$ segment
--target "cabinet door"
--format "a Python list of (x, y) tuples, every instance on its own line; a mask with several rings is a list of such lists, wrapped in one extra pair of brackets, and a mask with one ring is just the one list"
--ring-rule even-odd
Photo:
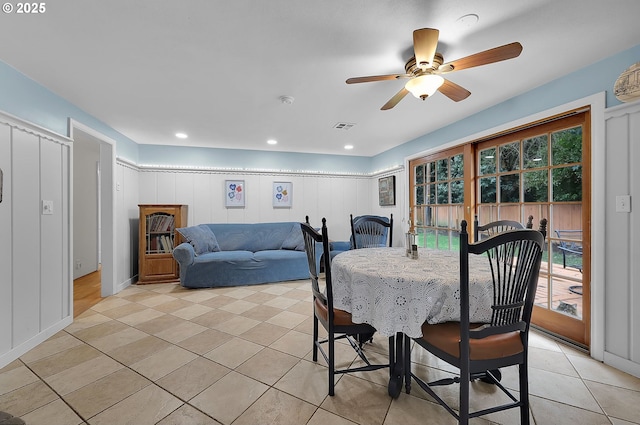
[(145, 215), (145, 223), (146, 231), (144, 243), (145, 255), (156, 254), (171, 253), (174, 247), (175, 233), (175, 215), (164, 212), (153, 212)]
[(179, 241), (175, 228), (184, 226), (182, 212), (185, 206), (177, 205), (140, 205), (140, 240), (139, 283), (146, 283), (177, 280), (179, 276), (177, 263), (172, 256), (173, 249)]

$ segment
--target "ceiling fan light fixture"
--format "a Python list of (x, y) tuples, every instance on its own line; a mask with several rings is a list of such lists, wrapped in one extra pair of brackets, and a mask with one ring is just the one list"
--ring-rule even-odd
[(426, 75), (421, 75), (409, 80), (405, 85), (405, 89), (412, 93), (417, 98), (425, 99), (429, 96), (433, 95), (444, 82), (444, 78), (438, 75), (428, 74)]

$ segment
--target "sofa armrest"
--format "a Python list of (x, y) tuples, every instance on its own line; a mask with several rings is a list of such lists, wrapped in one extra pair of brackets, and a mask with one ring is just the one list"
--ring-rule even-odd
[(333, 251), (347, 251), (351, 249), (351, 246), (350, 241), (334, 241), (330, 242), (330, 250)]
[(185, 267), (190, 265), (194, 263), (195, 257), (195, 252), (193, 246), (190, 244), (185, 242), (177, 246), (173, 251), (172, 255), (180, 265), (180, 266)]

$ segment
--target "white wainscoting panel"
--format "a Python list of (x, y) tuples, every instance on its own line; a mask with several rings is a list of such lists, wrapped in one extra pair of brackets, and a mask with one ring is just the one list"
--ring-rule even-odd
[[(387, 216), (391, 213), (400, 209), (403, 201), (398, 199), (395, 207), (378, 207), (377, 186), (378, 176), (310, 175), (267, 172), (263, 173), (257, 172), (235, 173), (194, 170), (168, 170), (142, 169), (139, 173), (139, 203), (179, 203), (188, 205), (188, 225), (194, 225), (204, 223), (235, 223), (303, 221), (308, 214), (312, 223), (319, 226), (323, 216), (327, 219), (331, 240), (348, 240), (350, 233), (349, 214), (359, 215), (380, 213)], [(224, 201), (225, 192), (224, 187), (226, 180), (243, 180), (245, 192), (245, 208), (226, 208)], [(292, 182), (292, 206), (288, 208), (274, 208), (272, 202), (273, 182)], [(402, 234), (400, 228), (393, 233)], [(399, 176), (397, 184), (401, 184)]]
[[(71, 248), (70, 235), (71, 193), (70, 184), (71, 162), (71, 142), (65, 138), (33, 125), (0, 113), (0, 166), (3, 170), (3, 198), (0, 204), (0, 265), (2, 280), (0, 287), (0, 367), (4, 366), (40, 343), (72, 322), (71, 290), (72, 280), (70, 262)], [(50, 214), (43, 214), (42, 200), (51, 201)]]
[(13, 261), (13, 335), (12, 346), (17, 346), (37, 334), (40, 328), (40, 307), (42, 303), (40, 290), (41, 266), (40, 224), (40, 206), (39, 188), (40, 184), (39, 155), (39, 136), (14, 129), (12, 140), (13, 178), (14, 192), (9, 204), (12, 208), (14, 237), (12, 241)]
[[(638, 277), (640, 273), (640, 264), (638, 260), (640, 253), (640, 173), (637, 168), (640, 163), (640, 103), (617, 106), (606, 111), (606, 153), (605, 260), (605, 362), (640, 377), (640, 296), (640, 287)], [(622, 195), (631, 195), (631, 212), (616, 212), (616, 197)]]
[(12, 292), (13, 288), (12, 281), (13, 272), (12, 249), (12, 217), (10, 200), (12, 195), (11, 141), (11, 127), (5, 124), (0, 123), (0, 168), (3, 172), (2, 193), (2, 202), (0, 202), (0, 242), (0, 354), (7, 353), (11, 350), (13, 337), (12, 328)]

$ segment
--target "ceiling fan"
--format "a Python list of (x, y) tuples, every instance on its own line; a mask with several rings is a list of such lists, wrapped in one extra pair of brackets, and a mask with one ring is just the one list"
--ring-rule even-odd
[(438, 29), (424, 28), (413, 31), (413, 38), (414, 56), (407, 61), (404, 74), (395, 74), (349, 78), (345, 82), (349, 84), (408, 78), (409, 80), (402, 89), (391, 98), (386, 104), (382, 106), (381, 110), (387, 110), (392, 108), (397, 104), (410, 92), (416, 97), (424, 100), (439, 90), (443, 94), (456, 102), (466, 99), (471, 93), (461, 86), (443, 78), (440, 74), (446, 74), (452, 72), (497, 62), (518, 57), (522, 50), (522, 44), (515, 42), (477, 53), (445, 64), (441, 53), (436, 52), (439, 34)]

